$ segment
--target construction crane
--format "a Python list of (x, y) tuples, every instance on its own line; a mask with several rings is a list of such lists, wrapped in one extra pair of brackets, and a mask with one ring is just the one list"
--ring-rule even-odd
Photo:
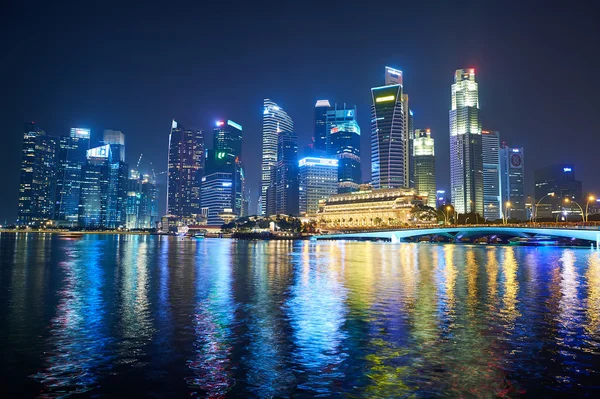
[(141, 153), (136, 166), (136, 169), (139, 171), (140, 164), (143, 156), (143, 153)]

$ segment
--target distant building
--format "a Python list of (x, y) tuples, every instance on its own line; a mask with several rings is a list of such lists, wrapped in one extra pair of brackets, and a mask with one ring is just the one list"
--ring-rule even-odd
[(446, 196), (446, 191), (444, 190), (436, 190), (436, 208), (440, 208), (440, 207), (445, 205), (449, 203), (449, 201), (447, 197)]
[(113, 130), (104, 130), (103, 135), (103, 144), (107, 144), (111, 146), (111, 151), (113, 158), (113, 162), (125, 162), (125, 135), (121, 131)]
[(61, 221), (66, 221), (66, 225), (76, 226), (78, 221), (81, 179), (82, 173), (82, 168), (86, 163), (86, 153), (90, 146), (90, 130), (82, 128), (70, 128), (70, 136), (64, 136), (59, 139), (57, 158), (56, 193), (55, 198), (55, 206), (54, 219)]
[[(544, 218), (556, 218), (556, 216), (564, 212), (580, 212), (576, 205), (568, 206), (563, 202), (565, 198), (573, 199), (578, 202), (582, 202), (582, 183), (575, 178), (575, 166), (572, 164), (557, 164), (534, 170), (535, 190), (535, 202), (537, 205), (535, 211), (537, 219)], [(553, 192), (553, 196), (547, 195)]]
[(167, 214), (183, 218), (192, 218), (200, 214), (200, 180), (203, 175), (204, 163), (204, 139), (202, 130), (186, 130), (173, 119), (169, 140), (169, 151), (167, 183)]
[(412, 141), (414, 173), (414, 187), (417, 195), (421, 197), (427, 197), (427, 205), (436, 208), (436, 177), (435, 160), (434, 139), (432, 138), (430, 129), (420, 130), (422, 129), (415, 129), (415, 136)]
[(338, 159), (333, 159), (311, 157), (307, 157), (299, 160), (299, 213), (313, 215), (317, 213), (320, 200), (326, 199), (331, 196), (337, 194), (338, 186)]
[(110, 171), (108, 191), (107, 217), (104, 227), (113, 228), (125, 227), (126, 221), (126, 213), (127, 195), (129, 183), (128, 178), (129, 173), (127, 164), (121, 161), (110, 162)]
[(335, 227), (365, 227), (388, 226), (401, 226), (407, 223), (411, 223), (411, 209), (422, 200), (414, 195), (414, 191), (409, 189), (384, 189), (376, 190), (370, 189), (364, 190), (352, 193), (338, 194), (330, 197), (326, 200), (322, 200), (319, 205), (320, 210), (316, 217), (320, 222)]
[(25, 125), (21, 156), (21, 171), (19, 192), (18, 215), (17, 225), (40, 225), (45, 221), (53, 218), (55, 209), (55, 183), (57, 168), (57, 139), (46, 135), (46, 133), (32, 122)]
[(371, 116), (371, 162), (372, 184), (374, 188), (404, 188), (409, 186), (408, 163), (408, 122), (407, 118), (408, 112), (407, 103), (408, 97), (403, 94), (402, 79), (402, 71), (386, 67), (386, 86), (371, 88), (372, 99)]
[(357, 191), (362, 181), (360, 150), (360, 128), (356, 120), (356, 107), (348, 108), (345, 103), (343, 108), (336, 105), (334, 108), (329, 110), (327, 114), (327, 122), (329, 130), (327, 152), (327, 158), (338, 158), (338, 193)]
[(331, 108), (330, 102), (327, 100), (318, 100), (315, 105), (314, 125), (314, 149), (318, 151), (322, 151), (326, 153), (327, 149), (327, 144), (329, 141), (329, 132), (330, 128), (328, 125), (327, 120), (328, 112)]
[(82, 177), (80, 189), (80, 197), (78, 221), (79, 227), (88, 229), (107, 228), (109, 215), (109, 189), (111, 174), (111, 168), (112, 158), (110, 145), (104, 145), (87, 150), (87, 162), (82, 168)]
[(137, 170), (130, 170), (129, 185), (127, 194), (126, 213), (126, 229), (150, 229), (155, 227), (156, 222), (158, 222), (158, 190), (155, 182), (148, 174), (140, 175)]
[(478, 97), (478, 85), (475, 79), (475, 69), (460, 69), (455, 71), (454, 83), (451, 88), (452, 98), (452, 106), (449, 113), (450, 137), (450, 153), (451, 199), (456, 211), (461, 214), (475, 212), (484, 216), (483, 165), (480, 115)]
[(524, 221), (528, 220), (526, 208), (526, 200), (524, 192), (524, 149), (505, 146), (500, 147), (501, 183), (502, 207), (502, 213), (506, 213), (507, 219), (516, 219)]
[(275, 188), (276, 214), (298, 215), (299, 209), (298, 164), (298, 138), (295, 133), (289, 132), (280, 132), (278, 136), (278, 157)]
[(202, 178), (202, 209), (205, 211), (207, 219), (207, 225), (212, 226), (220, 226), (225, 223), (218, 215), (226, 209), (230, 209), (234, 202), (233, 179), (233, 172), (215, 172), (207, 175)]
[(263, 118), (262, 156), (261, 173), (261, 192), (262, 208), (263, 214), (269, 212), (267, 191), (273, 184), (273, 180), (276, 179), (276, 171), (278, 160), (278, 134), (285, 132), (289, 133), (294, 131), (293, 121), (283, 109), (274, 102), (268, 99), (264, 99)]
[(482, 131), (481, 137), (482, 143), (483, 175), (484, 207), (484, 213), (483, 215), (486, 220), (496, 220), (501, 219), (504, 209), (501, 196), (500, 165), (500, 136), (498, 131)]

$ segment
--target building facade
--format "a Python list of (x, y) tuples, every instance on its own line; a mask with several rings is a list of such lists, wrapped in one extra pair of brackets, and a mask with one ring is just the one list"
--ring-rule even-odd
[(414, 188), (417, 195), (421, 197), (427, 197), (427, 205), (434, 208), (436, 207), (436, 178), (435, 157), (434, 140), (431, 136), (431, 129), (416, 129), (412, 141), (412, 146), (413, 154), (412, 154), (414, 169)]
[(386, 188), (401, 188), (408, 187), (408, 122), (406, 118), (407, 112), (402, 83), (402, 72), (392, 68), (386, 67), (386, 86), (371, 88), (372, 101), (371, 114), (371, 175), (372, 184), (375, 189)]
[(524, 152), (523, 148), (509, 147), (504, 145), (500, 148), (501, 182), (502, 210), (507, 219), (517, 219), (523, 221), (528, 220), (526, 208), (526, 200), (524, 192)]
[(99, 229), (108, 227), (109, 212), (109, 190), (111, 174), (111, 169), (112, 157), (110, 145), (104, 145), (87, 150), (86, 163), (82, 168), (82, 177), (80, 189), (80, 196), (78, 220), (78, 227), (86, 229)]
[(455, 72), (454, 83), (451, 87), (452, 101), (452, 107), (449, 113), (450, 139), (450, 156), (451, 200), (457, 213), (463, 213), (475, 212), (484, 215), (483, 164), (480, 115), (478, 97), (478, 85), (475, 79), (475, 69), (460, 69)]
[(193, 218), (200, 213), (200, 185), (204, 167), (204, 139), (202, 131), (185, 129), (173, 119), (169, 139), (169, 147), (167, 189), (167, 214), (182, 218)]
[(576, 179), (575, 175), (576, 167), (572, 164), (557, 164), (534, 170), (534, 175), (535, 185), (534, 190), (536, 207), (534, 211), (537, 219), (551, 218), (554, 219), (562, 213), (565, 212), (569, 213), (580, 212), (576, 205), (568, 206), (564, 203), (564, 199), (568, 198), (579, 203), (583, 202), (582, 187), (582, 183)]
[(127, 194), (126, 211), (126, 229), (151, 229), (156, 227), (156, 223), (159, 221), (158, 208), (158, 190), (154, 179), (148, 174), (141, 175), (137, 170), (131, 169), (129, 175), (129, 185)]
[(360, 128), (356, 120), (356, 107), (350, 108), (345, 105), (338, 108), (337, 103), (336, 106), (328, 112), (327, 122), (329, 130), (327, 152), (327, 158), (338, 158), (338, 192), (341, 193), (357, 191), (362, 181), (360, 149)]
[(218, 215), (226, 209), (230, 209), (235, 200), (233, 187), (234, 183), (233, 172), (215, 172), (208, 174), (202, 178), (201, 194), (202, 202), (202, 213), (207, 217), (207, 225), (212, 226), (220, 226), (225, 223)]
[(329, 141), (329, 132), (330, 128), (327, 123), (328, 112), (331, 108), (330, 102), (327, 100), (318, 100), (315, 105), (314, 124), (314, 149), (318, 151), (323, 151), (325, 154), (327, 150), (327, 144)]
[(21, 156), (21, 165), (17, 225), (40, 225), (45, 221), (53, 218), (55, 209), (55, 183), (57, 168), (57, 139), (49, 136), (33, 122), (25, 125)]
[(273, 180), (276, 179), (276, 171), (278, 159), (278, 135), (283, 132), (292, 133), (294, 128), (292, 120), (284, 110), (274, 102), (269, 99), (264, 99), (263, 116), (262, 156), (261, 171), (261, 199), (263, 216), (267, 211), (267, 204), (268, 200), (267, 191), (272, 185)]
[(313, 157), (306, 157), (299, 160), (299, 214), (315, 215), (318, 211), (319, 201), (327, 198), (338, 193), (338, 159), (333, 159)]
[(484, 218), (491, 221), (501, 219), (503, 214), (504, 208), (501, 193), (500, 150), (500, 136), (498, 131), (483, 131), (481, 136), (482, 142), (483, 174), (484, 206)]
[(299, 211), (299, 197), (298, 174), (298, 138), (295, 133), (289, 132), (280, 132), (278, 136), (278, 158), (276, 174), (275, 197), (276, 214), (294, 215), (298, 215)]
[(103, 144), (107, 144), (111, 146), (111, 153), (113, 158), (113, 162), (125, 162), (125, 135), (121, 131), (108, 129), (103, 131)]
[(385, 189), (375, 190), (365, 188), (358, 192), (339, 194), (330, 197), (326, 200), (322, 200), (319, 205), (320, 210), (317, 215), (317, 219), (321, 225), (334, 228), (357, 227), (401, 226), (412, 222), (411, 209), (416, 205), (423, 202), (417, 197), (412, 189)]
[(69, 136), (59, 138), (56, 183), (55, 209), (54, 218), (61, 221), (66, 221), (69, 225), (73, 226), (77, 225), (79, 211), (80, 189), (82, 174), (82, 168), (86, 163), (86, 155), (90, 145), (90, 141), (91, 133), (89, 129), (79, 128), (71, 128)]

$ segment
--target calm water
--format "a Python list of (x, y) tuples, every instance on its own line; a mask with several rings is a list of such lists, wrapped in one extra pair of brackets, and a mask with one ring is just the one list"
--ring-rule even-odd
[(123, 395), (162, 397), (430, 397), (434, 396), (467, 397), (589, 395), (600, 396), (600, 253), (593, 250), (351, 242), (257, 242), (210, 239), (196, 241), (146, 236), (86, 236), (78, 240), (49, 236), (1, 234), (0, 239), (0, 342), (2, 354), (2, 389), (12, 397), (101, 397)]

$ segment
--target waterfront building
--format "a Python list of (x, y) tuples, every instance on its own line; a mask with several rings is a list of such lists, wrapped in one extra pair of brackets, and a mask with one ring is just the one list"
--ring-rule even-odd
[(109, 201), (109, 188), (111, 176), (111, 167), (112, 159), (111, 148), (108, 144), (86, 150), (86, 164), (82, 168), (82, 175), (80, 189), (80, 195), (78, 221), (78, 226), (87, 229), (104, 228), (108, 227)]
[(80, 191), (82, 168), (86, 163), (86, 153), (90, 146), (91, 133), (89, 129), (81, 128), (71, 128), (69, 136), (60, 137), (57, 152), (57, 165), (54, 220), (64, 221), (66, 225), (73, 227), (77, 225), (79, 210)]
[(55, 207), (55, 182), (57, 167), (56, 153), (57, 149), (57, 139), (49, 136), (33, 122), (25, 124), (21, 156), (21, 165), (17, 225), (38, 225), (53, 218)]
[(503, 145), (500, 149), (501, 182), (502, 210), (507, 219), (515, 219), (523, 221), (528, 220), (526, 208), (526, 201), (524, 191), (524, 152), (523, 148), (510, 147)]
[[(564, 203), (564, 199), (568, 198), (580, 203), (582, 202), (582, 183), (575, 178), (575, 166), (572, 164), (557, 164), (534, 170), (534, 176), (535, 186), (534, 190), (536, 207), (535, 211), (537, 219), (544, 218), (555, 218), (563, 212), (572, 213), (580, 213), (579, 209), (573, 204), (568, 206)], [(547, 195), (552, 192), (555, 195)]]
[(154, 228), (158, 218), (158, 190), (155, 181), (147, 174), (141, 175), (136, 169), (131, 169), (129, 173), (129, 185), (127, 193), (126, 212), (126, 222), (125, 227), (128, 229), (147, 229)]
[(299, 214), (299, 198), (298, 175), (298, 138), (296, 134), (292, 132), (280, 132), (278, 136), (278, 159), (276, 172), (275, 199), (276, 214), (295, 215)]
[(414, 188), (417, 195), (421, 197), (427, 197), (426, 205), (436, 208), (436, 178), (435, 159), (434, 140), (431, 136), (431, 129), (416, 129), (414, 135), (415, 135), (412, 141), (414, 173)]
[(167, 214), (176, 216), (180, 218), (188, 218), (197, 216), (200, 211), (200, 183), (204, 167), (204, 139), (202, 130), (185, 129), (173, 119), (169, 139), (169, 149), (167, 183)]
[(372, 99), (371, 116), (371, 164), (372, 184), (374, 188), (403, 188), (409, 186), (408, 165), (408, 122), (406, 116), (408, 112), (406, 102), (408, 97), (403, 95), (402, 78), (402, 71), (388, 67), (386, 67), (386, 86), (371, 88)]
[(500, 149), (500, 136), (498, 131), (481, 131), (482, 148), (483, 170), (484, 211), (484, 218), (491, 221), (501, 219), (504, 212), (504, 208), (503, 204), (508, 198), (503, 201), (501, 196)]
[(244, 183), (244, 174), (241, 162), (242, 126), (231, 120), (217, 121), (213, 133), (213, 149), (206, 151), (205, 175), (202, 180), (201, 199), (201, 207), (206, 214), (209, 225), (223, 225), (222, 220), (218, 215), (226, 209), (231, 209), (234, 214), (240, 216), (242, 212)]
[(321, 151), (326, 152), (327, 148), (327, 144), (329, 141), (329, 132), (330, 128), (327, 123), (327, 118), (328, 112), (331, 108), (330, 102), (327, 100), (318, 100), (315, 105), (314, 116), (314, 149)]
[(474, 69), (460, 69), (455, 71), (454, 82), (451, 87), (452, 99), (452, 105), (449, 114), (450, 138), (450, 157), (451, 199), (456, 211), (461, 214), (475, 212), (484, 215), (483, 166), (480, 116), (478, 97), (478, 83), (476, 82)]
[[(413, 147), (415, 135), (414, 122), (414, 116), (412, 111), (407, 106), (408, 112), (408, 169), (409, 167), (408, 176), (408, 188), (415, 188), (415, 168), (413, 152), (414, 152)], [(408, 101), (408, 97), (406, 95), (406, 102)]]
[(121, 131), (108, 129), (103, 131), (103, 144), (107, 144), (111, 146), (111, 153), (113, 158), (113, 162), (125, 162), (125, 135)]
[(267, 189), (269, 189), (276, 178), (276, 171), (278, 159), (278, 135), (283, 132), (293, 132), (293, 121), (283, 109), (274, 102), (269, 99), (264, 99), (263, 118), (262, 154), (261, 173), (261, 192), (262, 208), (263, 214), (268, 213), (268, 202)]
[(446, 196), (446, 191), (444, 190), (436, 190), (436, 208), (439, 208), (449, 203), (449, 201)]
[(315, 215), (318, 211), (319, 201), (330, 197), (338, 193), (338, 159), (333, 159), (313, 157), (306, 157), (299, 160), (299, 214)]
[[(107, 199), (108, 203), (106, 208), (107, 212), (106, 220), (103, 227), (114, 228), (124, 227), (126, 223), (127, 190), (129, 185), (128, 176), (128, 165), (120, 160), (115, 161), (113, 160), (110, 164), (110, 172)], [(112, 147), (111, 145), (111, 157), (112, 155)]]
[(326, 153), (328, 158), (338, 158), (338, 193), (357, 191), (362, 181), (360, 154), (360, 128), (356, 120), (356, 107), (348, 108), (345, 104), (338, 108), (337, 103), (334, 108), (328, 111), (328, 115), (327, 120), (329, 132), (328, 140), (329, 140)]
[(411, 209), (417, 204), (423, 204), (422, 199), (416, 196), (414, 191), (410, 189), (383, 189), (375, 190), (369, 187), (361, 187), (361, 191), (334, 195), (325, 200), (321, 200), (317, 220), (323, 225), (334, 227), (366, 227), (389, 226), (401, 226), (412, 222)]

